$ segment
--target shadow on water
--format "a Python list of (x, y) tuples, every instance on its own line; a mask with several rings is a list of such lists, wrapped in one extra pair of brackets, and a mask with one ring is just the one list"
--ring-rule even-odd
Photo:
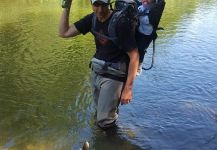
[(105, 131), (94, 131), (99, 133), (96, 133), (94, 138), (93, 145), (91, 147), (92, 149), (97, 150), (116, 150), (151, 150), (151, 147), (144, 147), (142, 148), (138, 146), (133, 144), (124, 137), (124, 134), (121, 128), (116, 127), (116, 128), (109, 129)]
[(98, 127), (93, 123), (92, 124), (91, 128), (90, 126), (86, 128), (81, 129), (79, 133), (79, 138), (78, 143), (76, 143), (72, 146), (72, 150), (76, 150), (82, 147), (83, 143), (87, 140), (90, 145), (90, 150), (135, 150), (150, 150), (153, 148), (147, 144), (146, 146), (144, 143), (143, 147), (140, 147), (128, 140), (130, 138), (134, 138), (135, 135), (134, 135), (133, 131), (130, 131), (130, 129), (125, 129), (121, 127), (117, 126), (116, 127), (104, 130), (103, 130)]

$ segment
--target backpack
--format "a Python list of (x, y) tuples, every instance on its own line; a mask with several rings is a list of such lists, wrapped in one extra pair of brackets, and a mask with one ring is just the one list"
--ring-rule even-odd
[[(139, 16), (143, 15), (147, 15), (148, 16), (151, 23), (153, 27), (153, 29), (152, 36), (153, 40), (157, 39), (157, 35), (156, 31), (158, 30), (162, 30), (163, 29), (162, 27), (158, 27), (158, 26), (160, 22), (161, 16), (162, 16), (165, 5), (165, 0), (155, 0), (154, 4), (151, 7), (149, 13), (145, 14), (147, 13), (142, 14), (138, 14)], [(142, 3), (137, 0), (136, 1), (138, 6), (141, 5), (141, 4)]]
[[(122, 47), (117, 43), (119, 42), (118, 37), (118, 32), (116, 27), (121, 19), (125, 19), (129, 21), (130, 21), (131, 28), (136, 29), (136, 31), (139, 24), (139, 18), (138, 20), (139, 15), (147, 15), (153, 19), (149, 22), (152, 22), (153, 27), (153, 31), (150, 37), (151, 39), (149, 40), (153, 41), (153, 54), (151, 67), (147, 68), (143, 68), (144, 70), (148, 70), (152, 68), (154, 62), (155, 42), (156, 38), (157, 40), (157, 30), (161, 30), (164, 28), (160, 28), (158, 27), (165, 5), (165, 0), (155, 0), (155, 1), (154, 5), (150, 8), (149, 14), (139, 14), (138, 11), (138, 5), (141, 5), (141, 3), (137, 0), (136, 1), (132, 0), (116, 0), (115, 2), (114, 9), (113, 9), (111, 4), (110, 7), (113, 11), (114, 14), (113, 15), (109, 23), (108, 30), (108, 36), (106, 35), (101, 34), (100, 36), (107, 39), (112, 41), (114, 44), (120, 48)], [(94, 13), (92, 21), (92, 27), (91, 32), (94, 34), (98, 34), (95, 29), (96, 27), (96, 16)], [(148, 48), (149, 45), (146, 46)]]
[(91, 31), (93, 34), (97, 34), (97, 35), (112, 41), (114, 44), (120, 48), (121, 48), (119, 44), (118, 43), (118, 33), (117, 28), (116, 28), (121, 19), (128, 19), (126, 20), (130, 21), (131, 27), (134, 28), (137, 24), (137, 16), (138, 14), (137, 9), (137, 5), (135, 1), (133, 0), (129, 0), (129, 2), (126, 2), (126, 0), (116, 0), (115, 3), (115, 8), (113, 9), (111, 4), (110, 7), (113, 11), (113, 15), (111, 19), (110, 20), (108, 28), (108, 36), (106, 35), (101, 34), (97, 33), (95, 29), (96, 27), (96, 18), (97, 20), (95, 13), (93, 16), (92, 23), (92, 27)]
[[(151, 61), (151, 65), (148, 67), (144, 67), (143, 65), (142, 69), (146, 70), (150, 70), (153, 66), (154, 62), (155, 48), (155, 40), (156, 40), (158, 36), (157, 34), (157, 30), (165, 30), (161, 27), (158, 27), (158, 26), (160, 22), (161, 17), (163, 13), (163, 11), (165, 7), (165, 0), (155, 0), (154, 4), (152, 5), (148, 14), (138, 14), (141, 15), (147, 15), (152, 26), (153, 26), (153, 30), (152, 34), (148, 36), (149, 41), (147, 42), (149, 43), (144, 43), (144, 48), (145, 46), (144, 50), (146, 54), (147, 50), (147, 49), (151, 43), (152, 41), (153, 45), (152, 56)], [(138, 6), (141, 5), (141, 1), (140, 3), (138, 0), (136, 1)]]

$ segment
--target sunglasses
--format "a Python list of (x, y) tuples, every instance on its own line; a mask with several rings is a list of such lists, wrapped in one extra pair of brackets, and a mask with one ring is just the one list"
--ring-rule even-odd
[(94, 2), (96, 3), (93, 3), (93, 6), (98, 7), (102, 6), (100, 7), (106, 7), (110, 4), (108, 3), (98, 2)]

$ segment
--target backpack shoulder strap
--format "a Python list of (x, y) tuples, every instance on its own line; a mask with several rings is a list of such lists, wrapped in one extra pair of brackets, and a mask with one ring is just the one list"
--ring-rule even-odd
[(117, 26), (118, 22), (121, 17), (121, 13), (123, 12), (120, 11), (118, 11), (114, 13), (109, 23), (108, 30), (109, 37), (110, 37), (112, 38), (112, 42), (116, 45), (118, 46), (118, 39), (117, 30)]
[[(98, 36), (112, 41), (114, 42), (116, 39), (116, 37), (115, 36), (111, 36), (110, 33), (108, 36), (100, 33), (96, 31), (96, 26), (97, 18), (95, 14), (93, 14), (92, 23), (91, 27), (91, 31), (94, 36)], [(110, 25), (111, 20), (109, 23), (108, 29)], [(108, 31), (109, 33), (109, 28)]]
[(94, 13), (92, 19), (91, 31), (95, 30), (96, 26), (96, 15)]

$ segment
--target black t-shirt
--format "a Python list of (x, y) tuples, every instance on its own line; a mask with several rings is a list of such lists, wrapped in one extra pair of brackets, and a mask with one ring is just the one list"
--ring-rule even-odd
[[(117, 62), (123, 58), (129, 51), (135, 48), (137, 48), (134, 32), (131, 28), (130, 23), (126, 21), (124, 21), (118, 24), (117, 30), (118, 34), (118, 38), (120, 46), (115, 45), (112, 41), (105, 38), (101, 36), (100, 35), (104, 35), (108, 36), (108, 28), (109, 22), (113, 14), (104, 22), (99, 22), (96, 18), (96, 25), (95, 29), (99, 34), (98, 36), (97, 34), (93, 34), (95, 38), (96, 50), (94, 57), (98, 59), (110, 62)], [(89, 32), (91, 32), (92, 26), (92, 20), (94, 13), (91, 13), (75, 23), (75, 26), (80, 33), (85, 34)]]

